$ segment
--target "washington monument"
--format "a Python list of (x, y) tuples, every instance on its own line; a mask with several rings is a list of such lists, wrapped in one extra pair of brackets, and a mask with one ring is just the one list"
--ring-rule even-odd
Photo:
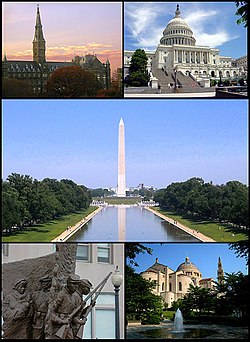
[(119, 129), (118, 148), (118, 183), (117, 196), (120, 197), (124, 197), (126, 196), (126, 192), (125, 173), (125, 144), (124, 127), (124, 123), (121, 117), (119, 124)]

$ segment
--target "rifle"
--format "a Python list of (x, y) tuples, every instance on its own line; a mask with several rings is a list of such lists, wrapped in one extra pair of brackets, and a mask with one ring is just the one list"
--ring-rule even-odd
[[(61, 326), (59, 330), (56, 332), (55, 336), (59, 337), (61, 339), (65, 339), (67, 335), (68, 329), (70, 328), (70, 324), (74, 317), (81, 311), (82, 311), (88, 300), (88, 299), (92, 297), (95, 292), (97, 292), (94, 299), (88, 307), (84, 315), (82, 316), (83, 320), (85, 320), (84, 324), (86, 323), (87, 317), (87, 316), (93, 307), (96, 300), (105, 284), (112, 273), (111, 271), (90, 293), (86, 296), (84, 300), (76, 309), (72, 311), (68, 318), (69, 320), (69, 324), (65, 324)], [(77, 334), (77, 338), (82, 338), (78, 336), (82, 336), (83, 330), (83, 326), (82, 324)]]
[(97, 299), (106, 283), (112, 272), (110, 272), (95, 289), (85, 298), (84, 302), (85, 302), (96, 292), (94, 299), (92, 300), (90, 305), (87, 308), (83, 316), (81, 317), (84, 323), (80, 325), (80, 327), (76, 335), (76, 338), (81, 339), (82, 339), (83, 334), (84, 326), (87, 320), (87, 317), (90, 312), (95, 304)]
[(85, 304), (85, 302), (82, 302), (77, 308), (73, 310), (71, 314), (70, 314), (68, 318), (69, 320), (69, 324), (65, 324), (61, 326), (59, 330), (56, 332), (55, 336), (59, 337), (61, 339), (65, 339), (67, 335), (68, 330), (70, 326), (70, 323), (75, 316), (82, 310)]

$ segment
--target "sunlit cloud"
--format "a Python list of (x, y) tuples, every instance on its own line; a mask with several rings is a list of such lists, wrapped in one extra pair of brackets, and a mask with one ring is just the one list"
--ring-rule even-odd
[[(172, 19), (174, 16), (172, 9), (170, 10), (167, 4), (161, 3), (135, 3), (133, 4), (127, 4), (125, 11), (125, 21), (128, 34), (126, 37), (130, 39), (133, 46), (150, 50), (155, 49), (157, 45), (158, 45), (164, 29), (164, 25), (158, 23), (163, 16), (172, 14)], [(222, 21), (217, 21), (220, 14), (218, 10), (207, 10), (200, 8), (203, 5), (196, 3), (186, 8), (185, 17), (181, 16), (185, 20), (192, 30), (196, 41), (196, 45), (200, 45), (214, 47), (218, 47), (229, 41), (230, 41), (239, 37), (228, 32)]]
[[(186, 16), (185, 20), (193, 31), (194, 35), (196, 39), (196, 45), (204, 45), (212, 47), (217, 47), (233, 39), (237, 38), (237, 36), (233, 36), (226, 31), (222, 26), (221, 22), (214, 25), (219, 15), (219, 12), (214, 10), (206, 11), (202, 10), (198, 10), (191, 13)], [(206, 31), (207, 27), (211, 27), (207, 23), (213, 24), (213, 33), (207, 33)]]
[(130, 4), (126, 8), (126, 26), (128, 27), (132, 37), (135, 40), (134, 45), (138, 45), (143, 48), (147, 49), (156, 46), (159, 41), (159, 37), (162, 32), (162, 28), (157, 24), (157, 20), (158, 16), (161, 12), (161, 8), (157, 4), (151, 3), (138, 3), (136, 4)]

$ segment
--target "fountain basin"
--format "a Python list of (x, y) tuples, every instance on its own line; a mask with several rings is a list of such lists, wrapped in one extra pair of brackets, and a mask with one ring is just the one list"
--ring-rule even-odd
[(178, 339), (199, 338), (205, 338), (209, 336), (216, 335), (217, 333), (216, 331), (211, 329), (197, 328), (188, 328), (180, 332), (177, 332), (170, 329), (172, 328), (153, 328), (155, 329), (150, 329), (138, 332), (139, 334), (143, 335), (142, 338), (153, 338)]

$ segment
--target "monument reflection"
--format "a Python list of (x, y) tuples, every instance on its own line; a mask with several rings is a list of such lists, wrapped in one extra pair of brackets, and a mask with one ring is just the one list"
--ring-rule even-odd
[(122, 242), (126, 241), (126, 207), (124, 206), (118, 206), (118, 241)]

